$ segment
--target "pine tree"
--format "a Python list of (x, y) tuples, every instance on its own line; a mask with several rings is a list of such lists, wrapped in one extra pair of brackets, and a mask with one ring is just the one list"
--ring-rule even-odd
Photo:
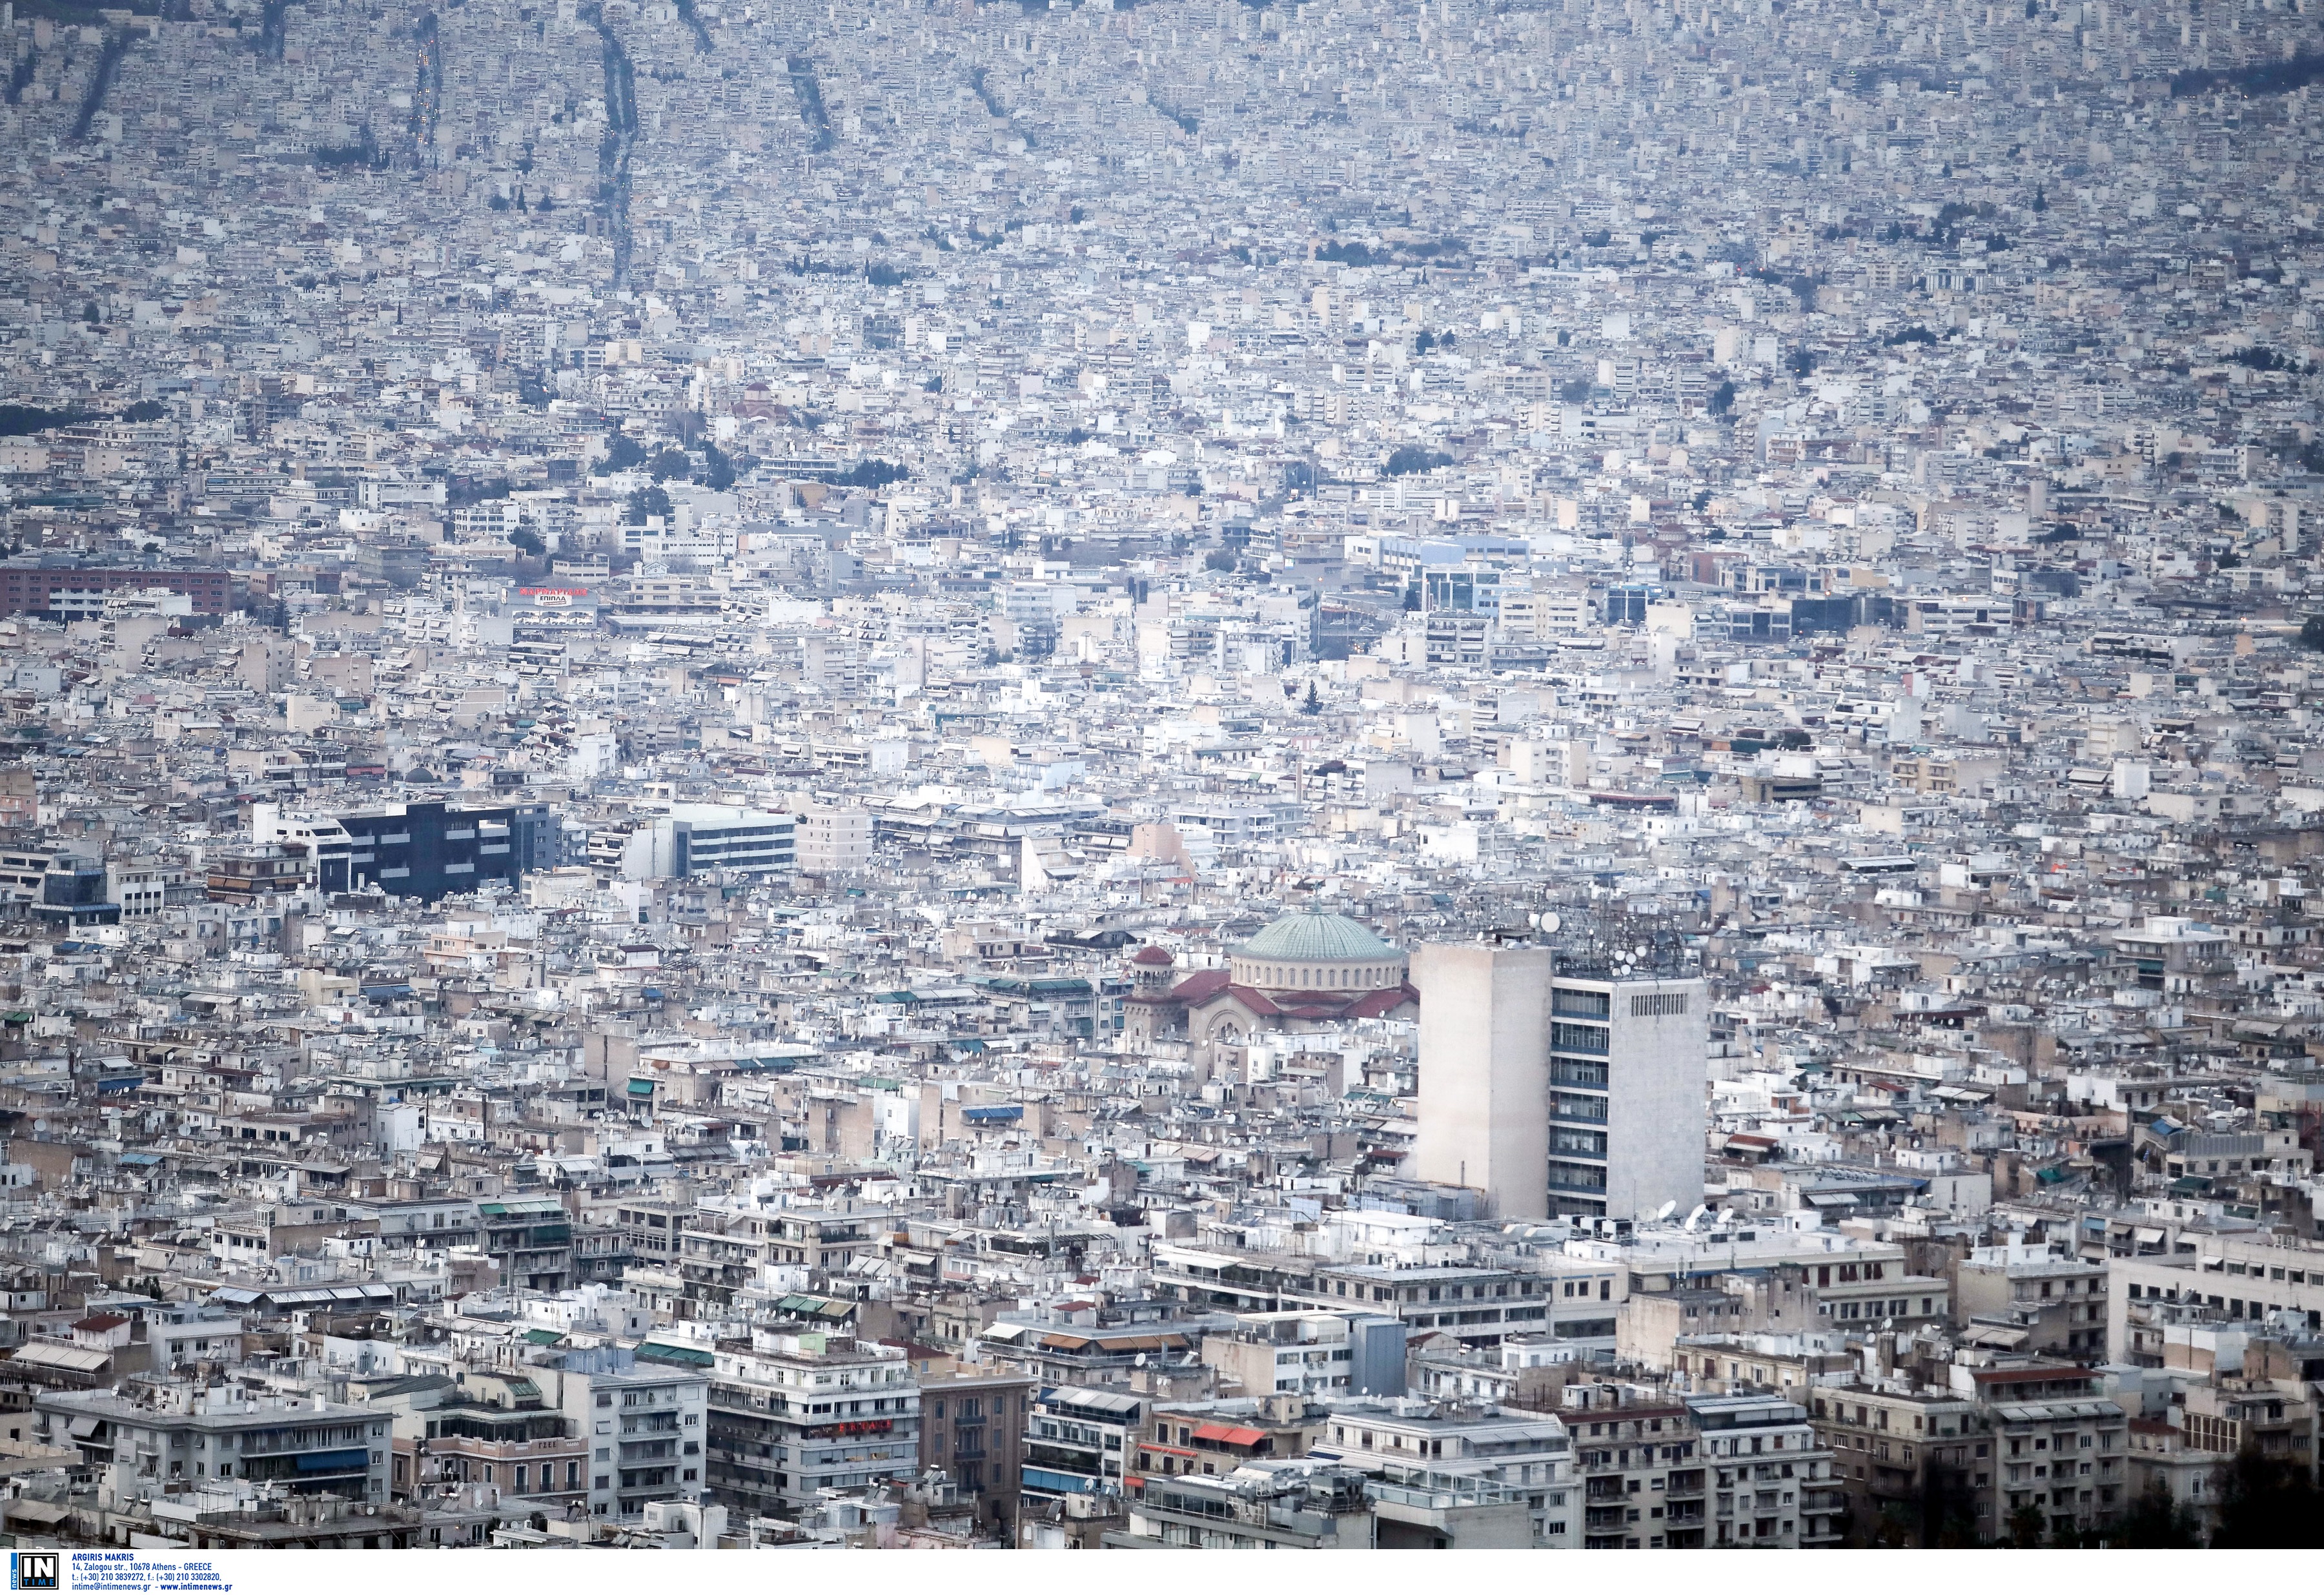
[(2324, 1549), (2324, 1499), (2306, 1468), (2260, 1452), (2248, 1445), (2221, 1470), (2219, 1518), (2210, 1544), (2216, 1548)]

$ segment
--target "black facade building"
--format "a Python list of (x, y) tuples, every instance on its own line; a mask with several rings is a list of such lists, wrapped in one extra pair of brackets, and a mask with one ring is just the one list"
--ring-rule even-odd
[(557, 865), (560, 823), (555, 811), (546, 804), (456, 807), (442, 802), (413, 802), (338, 816), (348, 839), (344, 864), (336, 871), (329, 855), (318, 860), (318, 884), (324, 891), (343, 891), (374, 885), (391, 895), (417, 897), (431, 901), (448, 894), (471, 890), (484, 880), (499, 879), (515, 885), (526, 873)]

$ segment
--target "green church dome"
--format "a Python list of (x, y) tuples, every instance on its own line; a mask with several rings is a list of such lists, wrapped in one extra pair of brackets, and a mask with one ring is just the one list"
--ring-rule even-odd
[(1358, 921), (1338, 913), (1302, 909), (1286, 915), (1268, 925), (1235, 951), (1239, 957), (1294, 961), (1356, 960), (1398, 956), (1395, 951)]

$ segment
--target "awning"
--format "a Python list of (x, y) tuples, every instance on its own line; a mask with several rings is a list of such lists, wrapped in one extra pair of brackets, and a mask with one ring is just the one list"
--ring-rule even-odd
[(369, 1466), (370, 1456), (366, 1449), (356, 1448), (328, 1452), (306, 1453), (298, 1456), (295, 1466), (299, 1473), (339, 1472), (361, 1470)]
[(1192, 1431), (1192, 1438), (1228, 1445), (1247, 1447), (1262, 1443), (1267, 1437), (1265, 1432), (1254, 1428), (1232, 1426), (1216, 1423), (1205, 1423)]
[(6, 1504), (5, 1514), (7, 1520), (13, 1523), (28, 1523), (51, 1526), (65, 1521), (69, 1516), (69, 1508), (60, 1504), (33, 1498), (20, 1498)]
[(700, 1348), (679, 1346), (646, 1341), (637, 1348), (636, 1355), (639, 1360), (706, 1368), (714, 1366), (715, 1360), (713, 1351)]
[(51, 1342), (34, 1341), (20, 1347), (12, 1360), (17, 1363), (82, 1373), (95, 1374), (106, 1369), (111, 1361), (111, 1352)]

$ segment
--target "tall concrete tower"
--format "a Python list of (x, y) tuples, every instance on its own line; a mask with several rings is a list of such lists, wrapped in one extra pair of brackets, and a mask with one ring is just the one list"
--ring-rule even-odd
[(1646, 1218), (1669, 1203), (1684, 1211), (1702, 1202), (1706, 1116), (1707, 988), (1702, 980), (1561, 966), (1547, 946), (1477, 944), (1425, 945), (1413, 963), (1420, 1005), (1418, 1177), (1484, 1190), (1497, 1217), (1519, 1218), (1562, 1215)]

